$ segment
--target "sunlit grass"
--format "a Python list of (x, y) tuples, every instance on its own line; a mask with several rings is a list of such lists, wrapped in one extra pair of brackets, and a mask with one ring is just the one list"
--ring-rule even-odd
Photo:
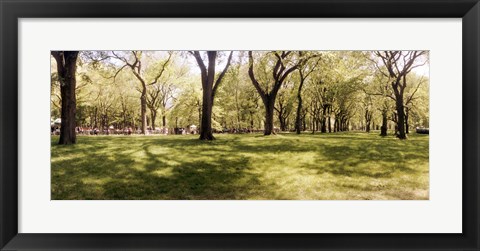
[(393, 199), (422, 200), (429, 198), (429, 172), (428, 135), (410, 135), (408, 140), (402, 141), (392, 137), (379, 137), (377, 133), (337, 133), (333, 134), (283, 134), (266, 137), (256, 134), (232, 135), (216, 135), (217, 140), (212, 142), (199, 141), (196, 135), (154, 136), (78, 136), (78, 144), (71, 146), (57, 146), (58, 137), (52, 136), (52, 200), (70, 199), (74, 200), (83, 199), (109, 200), (116, 199), (132, 200), (137, 199), (149, 200), (168, 199), (180, 200), (189, 199), (216, 200), (243, 199), (278, 200), (389, 200)]

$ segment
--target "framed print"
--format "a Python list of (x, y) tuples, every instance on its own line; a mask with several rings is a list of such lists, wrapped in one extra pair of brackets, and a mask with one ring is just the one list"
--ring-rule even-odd
[(407, 250), (479, 250), (478, 133), (479, 4), (477, 0), (459, 1), (279, 1), (242, 2), (234, 1), (40, 1), (2, 1), (1, 87), (0, 250), (55, 249), (132, 249), (173, 250), (186, 249), (259, 250), (266, 249), (357, 250), (364, 249)]

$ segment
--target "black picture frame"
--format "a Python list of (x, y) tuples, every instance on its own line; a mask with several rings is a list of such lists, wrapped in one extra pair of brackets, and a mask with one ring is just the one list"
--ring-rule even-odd
[[(141, 1), (129, 0), (110, 1), (72, 0), (0, 0), (1, 32), (0, 105), (0, 250), (186, 250), (358, 250), (480, 250), (479, 209), (479, 124), (479, 64), (480, 6), (477, 0), (296, 0), (224, 0), (145, 0)], [(383, 18), (462, 18), (463, 68), (462, 132), (463, 136), (463, 234), (457, 234), (24, 234), (18, 233), (18, 123), (18, 18), (70, 18), (135, 18), (168, 17), (182, 18), (201, 17), (276, 18), (276, 17), (297, 18), (350, 18), (354, 17)], [(443, 219), (438, 219), (440, 225)]]

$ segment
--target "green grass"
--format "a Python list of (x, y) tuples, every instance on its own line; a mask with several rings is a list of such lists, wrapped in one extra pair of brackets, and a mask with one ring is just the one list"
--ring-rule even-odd
[(52, 187), (51, 194), (53, 200), (111, 200), (115, 199), (132, 200), (184, 200), (188, 199), (205, 200), (389, 200), (423, 200), (429, 198), (429, 172), (428, 135), (411, 134), (408, 140), (402, 141), (391, 136), (382, 138), (376, 133), (337, 133), (333, 134), (284, 134), (266, 137), (259, 135), (216, 135), (217, 140), (212, 142), (197, 141), (197, 135), (153, 136), (78, 136), (78, 144), (69, 146), (57, 146), (58, 136), (53, 136), (51, 140), (51, 177)]

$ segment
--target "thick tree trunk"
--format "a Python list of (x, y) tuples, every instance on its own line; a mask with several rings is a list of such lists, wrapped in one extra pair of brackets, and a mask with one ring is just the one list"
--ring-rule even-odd
[[(280, 123), (280, 130), (282, 131), (286, 131), (286, 121), (283, 117), (283, 113), (282, 115), (283, 112), (278, 112), (277, 110), (278, 114), (278, 119)], [(278, 110), (281, 111), (283, 110)]]
[(166, 121), (166, 116), (164, 115), (162, 115), (162, 126), (165, 128), (167, 126)]
[(315, 111), (312, 115), (311, 122), (312, 134), (314, 134), (316, 130), (315, 123), (316, 116), (316, 112)]
[(298, 104), (296, 117), (295, 122), (295, 126), (296, 134), (301, 134), (302, 126), (302, 118), (301, 114), (302, 104), (302, 100), (299, 94), (298, 99)]
[(200, 138), (198, 139), (203, 140), (213, 140), (215, 139), (212, 132), (211, 122), (212, 116), (213, 101), (212, 96), (212, 89), (210, 88), (203, 88), (202, 112), (201, 121)]
[(396, 104), (397, 116), (398, 136), (399, 139), (406, 139), (405, 126), (405, 115), (403, 101), (403, 97), (396, 97)]
[(266, 109), (265, 118), (264, 135), (268, 135), (275, 134), (274, 129), (273, 121), (274, 107), (274, 101), (275, 99), (271, 97), (268, 97), (263, 100), (264, 101), (265, 109)]
[(326, 133), (327, 131), (327, 123), (326, 116), (328, 107), (327, 106), (323, 106), (322, 112), (321, 125), (321, 133)]
[(229, 55), (226, 66), (217, 78), (216, 82), (215, 79), (216, 75), (215, 71), (215, 67), (217, 55), (217, 51), (207, 51), (208, 62), (208, 66), (206, 66), (199, 52), (197, 51), (192, 52), (192, 54), (195, 58), (201, 71), (201, 77), (203, 93), (202, 105), (200, 135), (199, 140), (213, 140), (215, 139), (212, 132), (211, 120), (212, 118), (212, 111), (215, 93), (221, 82), (224, 75), (225, 75), (230, 63), (233, 54), (233, 50)]
[(57, 62), (57, 73), (59, 78), (61, 95), (61, 123), (59, 144), (67, 145), (76, 143), (76, 133), (75, 129), (76, 125), (76, 92), (75, 94), (76, 86), (76, 64), (79, 51), (64, 51), (62, 52), (52, 52), (52, 57), (53, 55)]
[(140, 98), (141, 104), (141, 133), (145, 135), (147, 131), (147, 112), (146, 93), (146, 89), (145, 87)]
[(302, 74), (302, 79), (300, 82), (298, 91), (297, 96), (298, 103), (296, 117), (295, 126), (296, 134), (301, 134), (302, 119), (301, 114), (303, 102), (301, 95), (302, 88), (304, 83), (303, 76)]
[(387, 136), (387, 111), (382, 111), (382, 121), (381, 132), (380, 136)]
[(157, 111), (153, 109), (151, 109), (151, 121), (152, 129), (154, 132), (156, 127), (155, 123), (157, 115)]
[(371, 112), (367, 109), (365, 112), (365, 117), (366, 123), (365, 130), (368, 134), (370, 131), (370, 127), (372, 116)]

